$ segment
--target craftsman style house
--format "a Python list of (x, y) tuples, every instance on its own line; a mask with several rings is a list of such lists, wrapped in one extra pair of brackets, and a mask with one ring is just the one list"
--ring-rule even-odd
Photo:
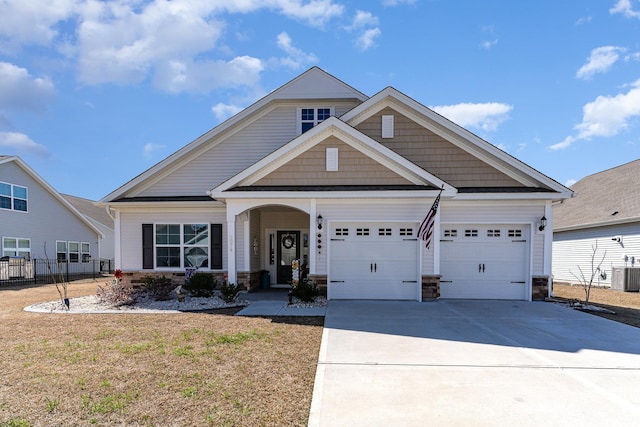
[[(546, 296), (551, 271), (552, 223), (552, 202), (570, 197), (572, 191), (391, 87), (369, 97), (315, 66), (234, 116), (103, 198), (100, 203), (116, 212), (115, 232), (116, 264), (131, 281), (147, 275), (163, 275), (181, 280), (187, 267), (209, 271), (250, 289), (259, 286), (259, 276), (268, 270), (272, 286), (289, 284), (292, 280), (292, 260), (298, 260), (310, 279), (327, 288), (328, 299), (389, 299), (422, 300), (436, 297), (453, 298), (528, 300)], [(428, 248), (418, 237), (418, 228), (441, 191), (440, 203), (432, 225), (434, 239)]]

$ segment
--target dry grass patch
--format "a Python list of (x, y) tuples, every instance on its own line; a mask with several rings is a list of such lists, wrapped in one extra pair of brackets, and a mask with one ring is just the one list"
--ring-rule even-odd
[[(58, 298), (54, 286), (0, 290), (0, 425), (53, 425), (192, 425), (233, 426), (306, 425), (309, 410), (322, 330), (322, 318), (286, 318), (276, 320), (230, 316), (234, 310), (226, 310), (224, 314), (191, 313), (175, 314), (40, 314), (22, 312), (23, 306)], [(69, 285), (71, 297), (95, 293), (96, 282)]]
[[(599, 306), (615, 312), (617, 314), (611, 314), (596, 312), (592, 312), (592, 314), (622, 323), (628, 324), (636, 327), (640, 327), (640, 293), (636, 292), (625, 292), (603, 288), (592, 287), (590, 294), (589, 304)], [(572, 286), (560, 283), (553, 283), (553, 294), (557, 299), (566, 300), (577, 300), (584, 301), (585, 293), (582, 286)]]

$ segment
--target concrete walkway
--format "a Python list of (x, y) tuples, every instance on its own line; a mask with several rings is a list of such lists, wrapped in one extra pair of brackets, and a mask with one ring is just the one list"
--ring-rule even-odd
[(309, 422), (311, 427), (366, 426), (589, 426), (634, 426), (640, 424), (640, 329), (618, 323), (549, 303), (501, 301), (440, 301), (431, 303), (356, 301), (330, 301), (326, 315)]
[(288, 305), (288, 291), (279, 289), (272, 289), (268, 290), (262, 290), (255, 292), (242, 294), (241, 299), (252, 301), (251, 304), (235, 314), (238, 316), (263, 316), (267, 317), (280, 316), (325, 316), (326, 311), (326, 307), (296, 307)]

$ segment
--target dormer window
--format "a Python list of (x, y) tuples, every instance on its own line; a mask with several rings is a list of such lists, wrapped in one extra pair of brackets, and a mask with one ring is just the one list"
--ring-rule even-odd
[(302, 134), (323, 121), (329, 118), (333, 113), (333, 108), (323, 107), (325, 108), (299, 108), (298, 119), (298, 134)]

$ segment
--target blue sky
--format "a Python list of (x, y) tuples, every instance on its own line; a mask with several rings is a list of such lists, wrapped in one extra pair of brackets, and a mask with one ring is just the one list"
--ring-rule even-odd
[(640, 158), (640, 0), (523, 1), (385, 0), (356, 1), (328, 0), (114, 0), (0, 0), (0, 154), (18, 155), (58, 191), (95, 200), (100, 199), (243, 108), (315, 65), (370, 96), (390, 85), (444, 115), (559, 182), (569, 185), (585, 176)]

